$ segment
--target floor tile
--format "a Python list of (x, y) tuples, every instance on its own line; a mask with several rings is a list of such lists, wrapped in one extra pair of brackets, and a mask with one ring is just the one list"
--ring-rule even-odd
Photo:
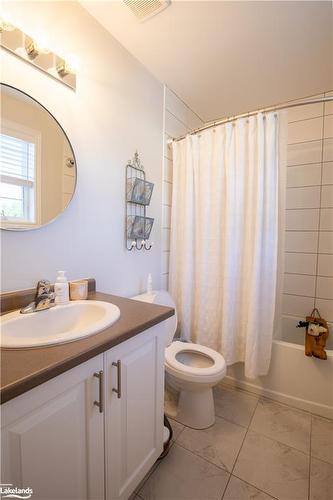
[(333, 421), (315, 416), (313, 416), (312, 419), (311, 451), (312, 456), (333, 464)]
[(222, 496), (229, 477), (228, 473), (175, 444), (174, 444), (168, 455), (149, 478), (138, 494), (145, 500), (197, 500), (201, 499), (210, 500), (220, 500)]
[(306, 453), (310, 453), (311, 416), (310, 414), (297, 410), (285, 405), (279, 404), (269, 400), (264, 399), (259, 401), (250, 426), (252, 430)]
[(220, 467), (225, 469), (231, 471), (241, 446), (246, 433), (245, 428), (218, 417), (216, 417), (216, 421), (213, 427), (202, 430), (196, 430), (186, 427), (180, 435), (177, 441), (180, 445)]
[(170, 418), (169, 421), (171, 425), (173, 432), (173, 441), (176, 441), (178, 437), (184, 428), (184, 425)]
[(235, 475), (263, 491), (281, 500), (307, 500), (308, 494), (309, 456), (299, 451), (250, 430), (247, 435), (233, 471)]
[(326, 463), (312, 457), (311, 462), (310, 491), (310, 500), (332, 500), (333, 496), (333, 465)]
[(247, 427), (249, 424), (254, 411), (258, 402), (258, 398), (243, 391), (226, 388), (225, 386), (219, 385), (214, 388), (215, 411), (216, 415), (220, 416), (237, 424)]
[(234, 476), (232, 476), (230, 480), (225, 493), (222, 500), (270, 500), (274, 497), (272, 497)]

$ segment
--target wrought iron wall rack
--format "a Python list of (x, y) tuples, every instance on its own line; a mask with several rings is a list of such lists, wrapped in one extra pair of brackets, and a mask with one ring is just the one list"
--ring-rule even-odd
[(146, 181), (146, 173), (139, 157), (138, 152), (135, 152), (133, 159), (128, 161), (126, 168), (126, 210), (125, 235), (126, 247), (128, 251), (137, 250), (149, 250), (153, 247), (153, 242), (148, 242), (154, 219), (147, 217), (146, 210), (149, 204), (153, 188), (153, 184)]

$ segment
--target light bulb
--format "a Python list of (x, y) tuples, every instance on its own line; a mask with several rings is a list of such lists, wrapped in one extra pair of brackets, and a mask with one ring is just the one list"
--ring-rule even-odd
[(74, 74), (78, 71), (80, 64), (78, 59), (75, 55), (71, 54), (67, 56), (66, 56), (65, 60), (66, 66), (69, 71), (69, 72)]
[(57, 66), (57, 69), (58, 73), (61, 77), (65, 77), (69, 74), (76, 74), (77, 71), (79, 67), (79, 61), (77, 57), (73, 55), (69, 55), (65, 57), (67, 58), (61, 60)]
[(4, 19), (2, 18), (0, 18), (0, 32), (5, 31), (13, 31), (17, 28), (10, 23)]
[(33, 42), (34, 42), (36, 50), (41, 54), (46, 54), (50, 53), (50, 51), (47, 47), (47, 45), (46, 40), (42, 37), (36, 37), (38, 38), (34, 38)]
[(26, 42), (26, 52), (30, 59), (35, 59), (38, 55), (43, 54), (47, 54), (50, 52), (48, 48), (47, 47), (46, 41), (43, 36), (39, 36), (33, 39), (28, 38)]

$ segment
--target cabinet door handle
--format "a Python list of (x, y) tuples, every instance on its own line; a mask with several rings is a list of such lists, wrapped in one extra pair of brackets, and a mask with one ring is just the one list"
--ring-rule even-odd
[(98, 371), (100, 372), (95, 372), (93, 376), (99, 379), (99, 401), (94, 400), (94, 405), (95, 405), (99, 408), (99, 412), (102, 413), (103, 413), (104, 409), (104, 375), (103, 370)]
[(117, 368), (117, 388), (113, 388), (112, 391), (116, 393), (118, 398), (121, 398), (121, 361), (119, 360), (116, 362), (112, 362), (112, 366), (118, 367)]

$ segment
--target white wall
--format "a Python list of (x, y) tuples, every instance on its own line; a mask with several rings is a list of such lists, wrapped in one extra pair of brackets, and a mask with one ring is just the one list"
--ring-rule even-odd
[(173, 167), (172, 160), (172, 146), (169, 140), (183, 135), (194, 129), (203, 125), (201, 118), (178, 97), (178, 96), (165, 85), (164, 92), (164, 140), (162, 190), (162, 280), (161, 285), (163, 289), (168, 289), (170, 246), (170, 227), (171, 215), (172, 193), (172, 171)]
[[(59, 53), (74, 53), (82, 64), (77, 76), (77, 92), (72, 91), (5, 51), (1, 50), (2, 81), (23, 90), (46, 106), (60, 122), (71, 140), (76, 155), (78, 174), (77, 191), (71, 204), (55, 222), (41, 229), (25, 232), (1, 231), (2, 255), (2, 290), (8, 290), (32, 287), (39, 278), (55, 279), (57, 269), (66, 269), (69, 278), (96, 277), (98, 290), (126, 295), (137, 294), (145, 286), (147, 274), (152, 273), (155, 288), (160, 286), (161, 268), (161, 195), (163, 124), (163, 86), (76, 2), (1, 2), (14, 23), (29, 34), (47, 34), (49, 48)], [(149, 212), (156, 219), (151, 238), (155, 243), (153, 249), (147, 252), (128, 252), (124, 246), (124, 228), (125, 210), (124, 197), (125, 165), (138, 148), (149, 180), (156, 183)]]

